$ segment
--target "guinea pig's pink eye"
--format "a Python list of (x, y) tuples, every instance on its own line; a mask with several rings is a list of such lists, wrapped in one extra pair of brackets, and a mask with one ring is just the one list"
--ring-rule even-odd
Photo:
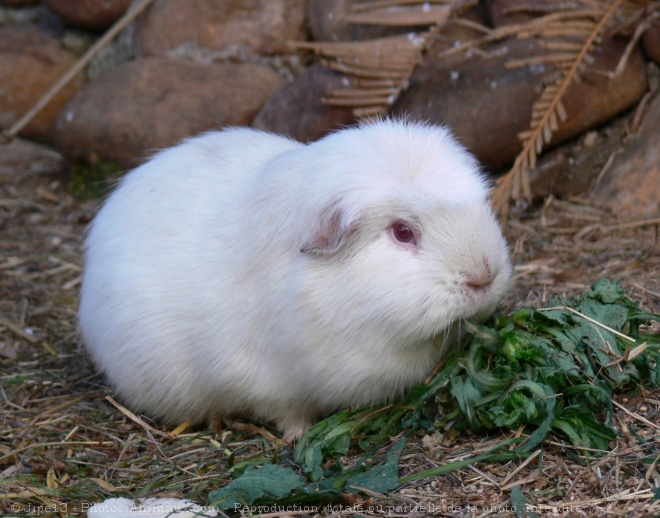
[(392, 233), (395, 239), (401, 243), (410, 244), (415, 244), (415, 235), (411, 228), (407, 225), (403, 223), (395, 223), (392, 227)]

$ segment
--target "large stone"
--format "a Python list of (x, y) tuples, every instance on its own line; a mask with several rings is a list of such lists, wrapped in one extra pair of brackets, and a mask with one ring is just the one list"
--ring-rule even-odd
[(636, 133), (626, 144), (623, 152), (616, 157), (593, 192), (593, 198), (618, 214), (622, 219), (647, 218), (656, 218), (660, 217), (660, 139), (660, 96), (656, 96), (652, 102), (645, 108), (645, 113), (641, 125)]
[(56, 13), (68, 24), (90, 30), (102, 30), (108, 28), (124, 14), (132, 0), (42, 0), (50, 9)]
[(656, 19), (652, 25), (648, 29), (645, 33), (642, 39), (643, 47), (648, 56), (657, 64), (660, 65), (660, 20)]
[(568, 199), (575, 196), (586, 195), (593, 187), (602, 171), (606, 169), (608, 162), (613, 151), (619, 148), (626, 132), (629, 121), (627, 117), (620, 117), (613, 122), (595, 130), (589, 131), (579, 138), (573, 139), (553, 149), (539, 157), (537, 165), (529, 174), (531, 190), (534, 198), (543, 199), (551, 195), (561, 199)]
[[(529, 128), (533, 103), (538, 99), (544, 86), (558, 78), (558, 72), (552, 64), (522, 66), (510, 69), (505, 65), (512, 60), (539, 55), (542, 51), (533, 40), (507, 40), (489, 49), (487, 56), (477, 55), (458, 64), (449, 65), (436, 57), (438, 53), (433, 47), (428, 53), (428, 59), (411, 76), (409, 87), (392, 109), (395, 114), (409, 114), (415, 118), (448, 125), (458, 137), (487, 167), (495, 169), (509, 165), (522, 149), (519, 133)], [(611, 40), (595, 51), (593, 63), (581, 73), (581, 80), (570, 85), (562, 101), (568, 117), (554, 134), (552, 144), (559, 143), (607, 120), (637, 102), (648, 88), (644, 61), (638, 49), (632, 53), (622, 74), (610, 78), (604, 72), (614, 70), (626, 46), (626, 41)]]
[[(58, 42), (35, 27), (27, 26), (0, 27), (0, 128), (7, 129), (21, 118), (76, 62), (76, 56), (61, 48)], [(28, 137), (46, 141), (51, 140), (55, 122), (61, 109), (84, 81), (80, 75), (73, 80), (45, 107), (36, 116), (20, 134)]]
[(328, 106), (323, 100), (333, 88), (341, 88), (344, 84), (342, 76), (320, 65), (313, 65), (281, 89), (262, 109), (253, 122), (255, 128), (261, 129), (292, 137), (300, 141), (307, 142), (315, 140), (323, 136), (332, 130), (340, 128), (354, 122), (355, 118), (350, 108)]
[(20, 174), (22, 179), (32, 175), (49, 174), (60, 174), (66, 169), (66, 163), (62, 156), (49, 146), (25, 139), (15, 138), (7, 142), (0, 141), (0, 184), (5, 183), (9, 184), (17, 181), (16, 175)]
[(12, 7), (20, 7), (33, 5), (39, 2), (39, 0), (0, 0), (0, 4), (6, 5)]
[[(375, 11), (357, 11), (353, 9), (364, 3), (378, 4), (372, 0), (309, 0), (307, 4), (307, 14), (312, 40), (317, 41), (360, 41), (413, 32), (419, 32), (427, 30), (430, 24), (438, 22), (443, 23), (449, 14), (449, 6), (438, 3), (429, 3), (414, 5), (375, 5)], [(469, 9), (461, 11), (461, 18), (485, 23), (485, 16), (480, 5), (476, 5)], [(389, 25), (385, 23), (366, 23), (366, 18), (370, 18), (375, 21), (379, 13), (390, 11), (398, 23)], [(358, 23), (353, 17), (357, 15), (365, 18)], [(447, 24), (454, 29), (460, 26), (456, 24)], [(399, 26), (402, 19), (407, 22)]]
[(410, 31), (410, 28), (396, 28), (372, 25), (347, 23), (346, 15), (354, 4), (364, 3), (365, 0), (309, 0), (307, 4), (307, 13), (312, 39), (316, 41), (353, 41), (378, 38), (398, 33)]
[(184, 138), (208, 129), (232, 125), (248, 125), (265, 102), (283, 85), (284, 81), (271, 68), (249, 64), (222, 64), (202, 65), (161, 58), (148, 58), (126, 63), (88, 83), (71, 101), (62, 112), (58, 121), (56, 145), (68, 159), (93, 161), (99, 158), (112, 160), (128, 167), (137, 165), (156, 150), (173, 145)]
[(162, 55), (188, 42), (193, 41), (204, 47), (221, 50), (229, 50), (233, 47), (242, 47), (255, 54), (283, 53), (287, 50), (286, 41), (305, 39), (304, 20), (304, 0), (186, 0), (157, 0), (141, 18), (136, 35), (137, 53), (146, 56)]

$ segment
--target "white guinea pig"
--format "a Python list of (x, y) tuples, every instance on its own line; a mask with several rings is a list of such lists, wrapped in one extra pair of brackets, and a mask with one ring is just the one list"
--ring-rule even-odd
[(444, 128), (409, 122), (385, 120), (339, 131), (309, 145), (243, 127), (203, 134), (157, 154), (154, 158), (126, 175), (95, 217), (87, 235), (79, 320), (84, 342), (96, 363), (131, 409), (174, 423), (208, 421), (222, 415), (241, 414), (274, 421), (287, 440), (297, 439), (319, 417), (339, 409), (388, 401), (423, 379), (446, 351), (450, 331), (459, 320), (491, 313), (510, 283), (511, 269), (504, 237), (489, 207), (486, 182), (473, 159)]

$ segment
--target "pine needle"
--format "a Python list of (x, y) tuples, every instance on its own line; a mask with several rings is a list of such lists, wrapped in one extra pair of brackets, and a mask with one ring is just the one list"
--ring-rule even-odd
[[(510, 202), (519, 200), (523, 195), (526, 200), (531, 200), (531, 192), (529, 176), (529, 171), (535, 167), (537, 156), (543, 149), (543, 144), (550, 142), (553, 133), (552, 122), (558, 118), (563, 121), (567, 115), (561, 101), (570, 84), (575, 80), (581, 67), (605, 28), (625, 0), (615, 0), (601, 15), (599, 20), (594, 24), (579, 51), (574, 57), (571, 65), (557, 82), (545, 88), (540, 98), (535, 105), (542, 104), (542, 110), (533, 110), (533, 116), (530, 125), (531, 132), (527, 134), (523, 144), (523, 149), (517, 157), (511, 170), (497, 181), (493, 196), (494, 209), (506, 220)], [(591, 16), (595, 12), (589, 11), (587, 15)], [(580, 28), (587, 27), (580, 24)]]
[(385, 112), (394, 103), (408, 83), (410, 76), (416, 67), (423, 59), (423, 55), (436, 33), (435, 24), (427, 31), (357, 42), (297, 42), (293, 45), (299, 49), (311, 50), (319, 56), (323, 65), (346, 75), (349, 80), (346, 88), (332, 90), (322, 102), (332, 106), (353, 107), (354, 114), (358, 117), (374, 116)]
[(363, 9), (359, 12), (355, 12), (349, 13), (343, 16), (343, 20), (349, 23), (356, 24), (363, 24), (387, 26), (413, 26), (418, 25), (441, 24), (445, 22), (451, 13), (451, 7), (448, 5), (432, 5), (428, 3), (411, 6), (391, 6), (379, 8), (373, 8), (367, 11)]

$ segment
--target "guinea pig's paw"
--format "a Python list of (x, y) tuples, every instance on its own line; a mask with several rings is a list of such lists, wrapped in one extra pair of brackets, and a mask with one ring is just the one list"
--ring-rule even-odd
[(300, 418), (287, 418), (287, 419), (278, 421), (278, 429), (283, 432), (283, 439), (285, 442), (290, 444), (295, 442), (311, 427), (313, 423), (311, 419), (298, 417)]
[[(226, 421), (221, 414), (216, 414), (210, 418), (208, 425), (209, 429), (217, 433), (222, 433), (226, 427), (224, 425)], [(231, 421), (229, 425), (231, 428)]]

